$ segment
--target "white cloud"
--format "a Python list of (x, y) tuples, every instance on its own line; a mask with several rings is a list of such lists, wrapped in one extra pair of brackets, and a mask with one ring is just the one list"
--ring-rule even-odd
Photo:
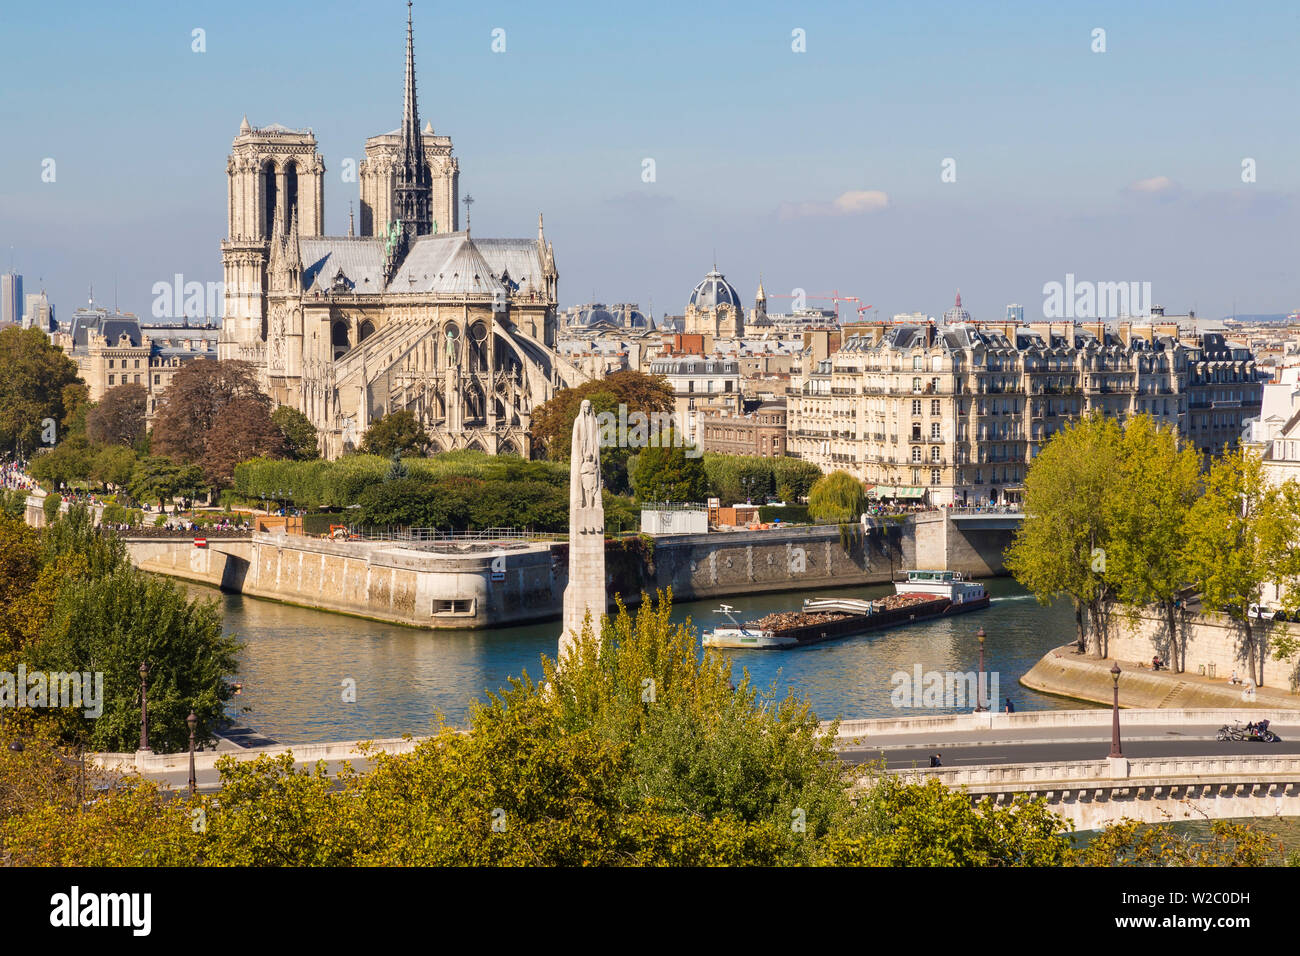
[(1127, 187), (1127, 191), (1148, 194), (1165, 194), (1180, 189), (1175, 182), (1165, 176), (1157, 176), (1135, 181)]
[(879, 211), (889, 207), (889, 197), (885, 192), (872, 190), (851, 190), (845, 192), (830, 202), (818, 201), (808, 201), (796, 203), (784, 203), (780, 206), (779, 215), (781, 219), (788, 219), (808, 217), (859, 215)]

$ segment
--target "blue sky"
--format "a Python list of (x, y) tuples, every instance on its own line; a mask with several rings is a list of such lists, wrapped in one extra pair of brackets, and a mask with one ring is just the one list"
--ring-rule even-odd
[[(997, 318), (1012, 300), (1041, 312), (1043, 283), (1062, 280), (1149, 281), (1165, 309), (1208, 316), (1300, 308), (1296, 99), (1300, 9), (1289, 3), (875, 3), (433, 4), (414, 4), (421, 117), (452, 138), (477, 235), (532, 236), (540, 209), (556, 252), (563, 306), (596, 298), (677, 313), (713, 260), (747, 298), (761, 275), (770, 294), (837, 289), (881, 310), (941, 312), (958, 289), (976, 318)], [(148, 315), (155, 281), (221, 279), (219, 243), (224, 234), (225, 159), (241, 119), (315, 129), (327, 167), (326, 231), (342, 234), (358, 186), (340, 181), (343, 158), (360, 158), (365, 138), (399, 124), (406, 6), (403, 2), (20, 4), (5, 0), (0, 33), (0, 269), (14, 262), (30, 293), (44, 284), (65, 317), (93, 285), (99, 299)], [(1256, 160), (1257, 182), (1241, 182), (1245, 158)], [(206, 53), (191, 52), (193, 29), (205, 30)], [(506, 52), (491, 52), (493, 29), (505, 29)], [(956, 182), (941, 182), (941, 163), (956, 160)], [(1094, 28), (1105, 29), (1106, 53), (1092, 53)], [(793, 30), (805, 31), (806, 53), (792, 51)], [(46, 158), (55, 160), (56, 181), (40, 181)], [(641, 181), (645, 158), (655, 160), (655, 182)]]

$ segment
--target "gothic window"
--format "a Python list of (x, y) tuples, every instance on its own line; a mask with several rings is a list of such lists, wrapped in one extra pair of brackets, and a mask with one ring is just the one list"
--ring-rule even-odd
[(367, 319), (362, 321), (358, 329), (358, 342), (364, 342), (368, 337), (374, 333), (375, 329), (374, 323), (371, 320)]
[(298, 180), (297, 165), (290, 161), (285, 171), (285, 215), (283, 227), (287, 232), (293, 219), (293, 214), (297, 211), (298, 199)]
[(278, 198), (276, 173), (273, 161), (268, 159), (263, 164), (259, 173), (261, 181), (262, 207), (262, 233), (261, 238), (269, 238), (272, 233), (275, 210)]
[(489, 335), (486, 324), (479, 322), (472, 325), (469, 330), (470, 365), (471, 371), (486, 371), (488, 367), (488, 339)]
[(331, 334), (332, 350), (332, 357), (336, 360), (351, 349), (351, 345), (349, 338), (349, 331), (347, 322), (343, 320), (336, 320), (333, 325)]

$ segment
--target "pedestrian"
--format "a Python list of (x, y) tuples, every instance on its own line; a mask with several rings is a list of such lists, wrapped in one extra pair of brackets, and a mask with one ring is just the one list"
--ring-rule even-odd
[(1009, 696), (1005, 700), (1005, 713), (1011, 714), (1015, 712), (1015, 708)]
[(936, 753), (930, 757), (930, 768), (942, 767), (940, 754)]

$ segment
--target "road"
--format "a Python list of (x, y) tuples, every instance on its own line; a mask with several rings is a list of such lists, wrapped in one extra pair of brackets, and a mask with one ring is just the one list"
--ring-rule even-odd
[[(1111, 738), (1109, 726), (1068, 728), (1022, 728), (1005, 733), (987, 730), (921, 734), (874, 735), (870, 741), (845, 741), (839, 749), (846, 763), (857, 764), (884, 759), (888, 768), (928, 767), (928, 757), (939, 752), (944, 767), (1103, 759), (1109, 755)], [(1283, 738), (1279, 743), (1221, 742), (1214, 738), (1219, 727), (1202, 724), (1166, 725), (1128, 725), (1121, 721), (1121, 739), (1124, 755), (1133, 758), (1300, 754), (1300, 724), (1273, 722), (1269, 727)]]

